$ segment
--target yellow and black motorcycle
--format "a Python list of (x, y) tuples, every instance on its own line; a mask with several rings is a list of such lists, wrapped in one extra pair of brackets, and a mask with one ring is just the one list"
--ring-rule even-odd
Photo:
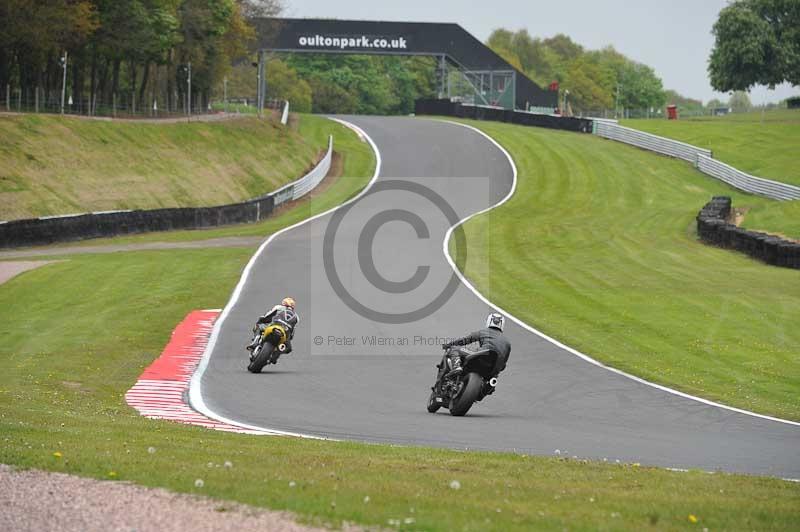
[[(260, 373), (265, 365), (271, 364), (275, 364), (282, 353), (286, 350), (286, 342), (288, 337), (286, 329), (281, 324), (275, 323), (271, 323), (262, 329), (259, 342), (254, 348), (250, 356), (250, 362), (247, 368), (251, 373)], [(254, 333), (258, 332), (257, 328)]]

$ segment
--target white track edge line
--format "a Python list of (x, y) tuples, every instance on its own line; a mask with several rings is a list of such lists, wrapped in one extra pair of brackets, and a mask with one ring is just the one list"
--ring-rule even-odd
[(594, 365), (640, 383), (680, 397), (730, 411), (767, 420), (800, 427), (800, 422), (793, 421), (757, 413), (719, 403), (670, 388), (644, 379), (609, 366), (562, 343), (531, 326), (486, 298), (468, 281), (457, 267), (449, 252), (448, 245), (452, 232), (457, 228), (474, 217), (485, 213), (506, 203), (513, 195), (516, 190), (518, 177), (517, 167), (507, 150), (488, 134), (473, 126), (449, 120), (436, 119), (435, 120), (464, 127), (472, 130), (483, 136), (496, 146), (507, 158), (513, 172), (513, 183), (510, 191), (501, 201), (489, 207), (464, 218), (449, 229), (445, 235), (443, 243), (443, 252), (449, 264), (462, 283), (482, 301), (489, 306), (494, 308), (528, 331), (566, 351)]
[(377, 179), (380, 173), (382, 160), (379, 149), (372, 139), (360, 128), (354, 124), (338, 118), (328, 117), (330, 119), (361, 134), (369, 143), (376, 158), (374, 174), (366, 186), (353, 198), (322, 213), (318, 214), (275, 232), (263, 242), (248, 262), (231, 297), (214, 324), (209, 340), (199, 364), (190, 380), (188, 397), (190, 407), (212, 419), (267, 435), (273, 435), (292, 436), (313, 439), (332, 440), (336, 439), (300, 433), (268, 429), (230, 419), (215, 412), (206, 404), (202, 396), (201, 385), (202, 378), (207, 368), (222, 325), (233, 307), (237, 302), (253, 266), (270, 242), (279, 235), (329, 214), (356, 201), (368, 192)]

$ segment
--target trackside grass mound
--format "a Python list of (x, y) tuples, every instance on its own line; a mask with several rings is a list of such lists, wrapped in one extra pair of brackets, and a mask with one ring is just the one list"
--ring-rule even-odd
[(121, 480), (296, 512), (307, 522), (338, 524), (346, 521), (388, 528), (431, 530), (599, 530), (685, 529), (793, 529), (800, 517), (800, 485), (775, 479), (698, 472), (680, 473), (642, 467), (487, 453), (476, 453), (230, 434), (142, 418), (124, 403), (123, 394), (166, 344), (172, 329), (190, 310), (223, 306), (251, 252), (247, 250), (211, 249), (207, 250), (137, 252), (79, 256), (20, 275), (0, 287), (0, 462), (116, 481)]
[(682, 391), (749, 410), (795, 420), (800, 419), (800, 271), (767, 266), (741, 254), (706, 246), (696, 239), (696, 211), (714, 195), (731, 195), (734, 206), (751, 205), (756, 210), (781, 203), (740, 193), (700, 173), (686, 163), (592, 136), (478, 121), (473, 124), (491, 135), (511, 153), (520, 172), (516, 195), (504, 205), (468, 222), (465, 227), (470, 259), (461, 269), (489, 299), (551, 336), (611, 366)]
[(298, 178), (315, 163), (327, 142), (312, 141), (272, 120), (260, 120), (250, 117), (213, 122), (139, 123), (131, 121), (106, 121), (44, 115), (3, 115), (0, 121), (0, 220), (103, 210), (216, 205), (240, 201), (269, 192), (288, 182)]
[(621, 125), (689, 143), (704, 148), (712, 150), (715, 158), (753, 175), (800, 186), (800, 167), (798, 153), (800, 142), (800, 110), (775, 110), (762, 114), (757, 112), (737, 114), (718, 117), (699, 117), (675, 120), (648, 120), (642, 119), (621, 121)]
[[(81, 245), (92, 246), (107, 244), (133, 244), (147, 242), (175, 242), (204, 240), (215, 238), (237, 236), (257, 236), (268, 235), (277, 230), (329, 209), (358, 194), (373, 175), (375, 166), (375, 158), (372, 150), (368, 143), (361, 140), (351, 129), (324, 117), (307, 114), (300, 114), (297, 121), (297, 129), (300, 136), (312, 145), (325, 146), (329, 135), (334, 135), (334, 149), (341, 167), (337, 177), (329, 184), (324, 183), (320, 186), (325, 192), (316, 191), (293, 205), (291, 209), (258, 223), (228, 226), (218, 228), (198, 230), (160, 232), (107, 239), (93, 239), (64, 245), (69, 246)], [(59, 246), (49, 246), (56, 254)]]

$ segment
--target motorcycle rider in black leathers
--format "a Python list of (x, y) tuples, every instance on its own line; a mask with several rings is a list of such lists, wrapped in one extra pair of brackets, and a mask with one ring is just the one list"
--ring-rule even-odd
[[(497, 355), (497, 360), (491, 377), (497, 377), (498, 374), (505, 369), (511, 350), (511, 345), (509, 341), (502, 333), (505, 322), (505, 317), (498, 313), (492, 313), (487, 318), (486, 323), (486, 327), (461, 338), (459, 338), (442, 345), (443, 349), (448, 349), (453, 346), (465, 346), (477, 341), (482, 349), (489, 349)], [(462, 371), (460, 357), (457, 352), (453, 351), (447, 355), (450, 359), (452, 369), (449, 374), (456, 374)]]
[(280, 305), (275, 305), (269, 312), (258, 318), (253, 330), (254, 337), (251, 343), (247, 346), (247, 350), (252, 351), (258, 345), (261, 340), (261, 336), (264, 330), (269, 324), (276, 323), (282, 326), (286, 332), (287, 337), (284, 343), (286, 348), (284, 352), (286, 355), (292, 351), (291, 341), (293, 337), (295, 329), (299, 322), (299, 317), (295, 310), (295, 303), (294, 299), (290, 297), (286, 297), (282, 301)]

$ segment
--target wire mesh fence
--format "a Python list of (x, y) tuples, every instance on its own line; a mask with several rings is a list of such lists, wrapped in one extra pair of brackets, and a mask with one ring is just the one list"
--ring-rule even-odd
[[(258, 114), (257, 102), (251, 98), (222, 98), (214, 96), (196, 95), (190, 100), (187, 95), (176, 92), (168, 98), (164, 94), (141, 97), (135, 94), (124, 92), (112, 94), (111, 99), (86, 98), (74, 98), (70, 95), (52, 91), (46, 91), (37, 87), (14, 87), (6, 84), (0, 97), (0, 111), (23, 113), (42, 113), (119, 118), (173, 118), (214, 113)], [(281, 111), (284, 105), (283, 100), (265, 100), (265, 109)]]

